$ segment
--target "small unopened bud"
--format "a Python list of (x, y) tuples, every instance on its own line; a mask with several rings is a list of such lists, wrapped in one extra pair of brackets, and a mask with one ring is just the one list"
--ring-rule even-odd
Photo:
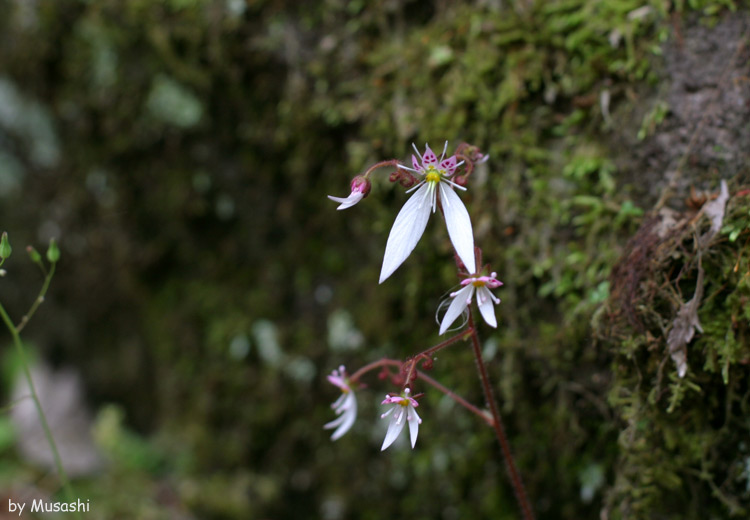
[(413, 187), (417, 182), (415, 176), (408, 172), (403, 172), (400, 180), (400, 184), (407, 189)]
[(0, 241), (0, 258), (4, 260), (5, 259), (9, 258), (12, 252), (12, 249), (9, 241), (7, 232), (3, 232)]
[(59, 260), (60, 256), (60, 252), (58, 247), (54, 238), (51, 238), (49, 244), (46, 255), (49, 262), (53, 264)]
[(371, 181), (367, 178), (363, 176), (357, 176), (351, 181), (350, 186), (351, 192), (353, 193), (357, 192), (362, 193), (362, 198), (366, 198), (371, 189)]
[(29, 256), (32, 261), (33, 262), (38, 264), (41, 263), (41, 256), (37, 250), (33, 247), (30, 244), (26, 249)]

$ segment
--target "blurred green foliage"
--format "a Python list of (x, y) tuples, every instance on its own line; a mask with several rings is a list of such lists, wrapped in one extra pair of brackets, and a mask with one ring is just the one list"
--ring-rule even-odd
[[(643, 350), (638, 336), (624, 336), (616, 350), (593, 338), (590, 323), (610, 296), (610, 272), (657, 195), (651, 186), (636, 186), (612, 153), (611, 120), (634, 103), (632, 92), (658, 88), (661, 46), (682, 23), (715, 23), (740, 3), (703, 0), (669, 3), (657, 1), (418, 2), (171, 0), (21, 2), (0, 0), (0, 189), (3, 224), (22, 243), (57, 236), (63, 252), (55, 285), (39, 321), (29, 331), (52, 359), (82, 369), (94, 404), (118, 402), (124, 412), (102, 409), (98, 424), (113, 458), (106, 477), (78, 484), (115, 517), (164, 518), (176, 503), (203, 518), (517, 518), (517, 511), (491, 431), (433, 391), (426, 392), (418, 449), (377, 453), (385, 426), (378, 424), (378, 396), (389, 390), (374, 379), (360, 400), (360, 418), (350, 434), (333, 445), (323, 429), (336, 393), (323, 376), (343, 362), (350, 370), (383, 356), (403, 358), (437, 341), (434, 313), (442, 295), (457, 282), (443, 226), (431, 224), (416, 251), (389, 281), (378, 287), (377, 276), (388, 231), (405, 196), (380, 178), (363, 204), (339, 214), (325, 194), (347, 195), (349, 179), (379, 159), (408, 157), (410, 141), (470, 141), (492, 157), (474, 176), (465, 197), (484, 256), (504, 282), (498, 330), (483, 332), (514, 451), (540, 518), (590, 518), (605, 509), (612, 518), (647, 518), (658, 500), (638, 501), (641, 496), (674, 498), (662, 506), (677, 515), (733, 511), (703, 476), (696, 458), (673, 443), (652, 458), (631, 456), (633, 447), (622, 443), (635, 401), (606, 400), (607, 393), (650, 391), (634, 380), (620, 349)], [(432, 375), (473, 402), (483, 402), (470, 352), (456, 348), (440, 355)], [(630, 130), (656, 133), (669, 108), (658, 104), (647, 119), (642, 115)], [(680, 499), (684, 473), (696, 470), (697, 503)], [(654, 404), (638, 427), (658, 437), (663, 425)], [(741, 362), (739, 346), (717, 351), (716, 368)], [(13, 308), (25, 308), (23, 285), (35, 279), (30, 271), (15, 282)], [(664, 473), (651, 479), (632, 479), (644, 466)], [(651, 437), (642, 437), (639, 455), (661, 445)], [(662, 467), (667, 453), (681, 455)]]

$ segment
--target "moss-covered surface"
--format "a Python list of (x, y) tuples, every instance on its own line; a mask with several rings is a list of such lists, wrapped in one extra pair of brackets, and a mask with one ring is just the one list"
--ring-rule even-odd
[[(424, 423), (416, 451), (379, 452), (378, 397), (387, 390), (374, 377), (360, 402), (360, 419), (349, 435), (332, 445), (323, 429), (336, 393), (323, 376), (343, 362), (351, 369), (382, 356), (405, 357), (438, 341), (433, 316), (441, 296), (456, 282), (443, 227), (433, 223), (409, 260), (383, 286), (376, 283), (387, 232), (405, 196), (382, 178), (364, 203), (338, 213), (325, 194), (345, 195), (350, 178), (378, 159), (407, 157), (410, 141), (469, 141), (492, 155), (475, 175), (464, 199), (473, 217), (476, 241), (503, 281), (499, 328), (482, 332), (514, 450), (539, 518), (648, 518), (721, 517), (747, 510), (747, 354), (745, 295), (747, 209), (734, 181), (726, 227), (704, 254), (705, 301), (699, 313), (704, 330), (689, 346), (689, 373), (677, 379), (664, 346), (677, 295), (686, 300), (694, 289), (695, 261), (688, 231), (671, 237), (670, 247), (651, 256), (627, 294), (632, 312), (615, 320), (621, 281), (611, 273), (670, 180), (675, 197), (665, 199), (680, 212), (690, 184), (716, 191), (719, 178), (747, 175), (747, 61), (747, 4), (723, 1), (660, 2), (571, 0), (547, 2), (253, 2), (195, 0), (28, 3), (0, 0), (0, 105), (17, 109), (0, 111), (0, 165), (3, 226), (18, 244), (59, 236), (63, 254), (53, 292), (30, 333), (52, 360), (81, 368), (94, 405), (116, 401), (127, 413), (103, 445), (113, 460), (108, 477), (77, 484), (100, 498), (103, 517), (167, 516), (177, 508), (208, 518), (518, 518), (518, 514), (491, 431), (432, 391), (422, 401)], [(437, 359), (432, 375), (474, 402), (482, 402), (470, 352), (455, 348)], [(34, 273), (19, 266), (7, 292), (11, 309), (20, 313), (33, 293)], [(705, 42), (715, 42), (718, 66), (699, 72), (711, 50)], [(160, 464), (127, 464), (159, 452)], [(110, 450), (120, 435), (127, 439), (125, 452)], [(124, 492), (149, 499), (122, 500)]]
[[(708, 220), (692, 211), (677, 215), (664, 212), (646, 221), (629, 245), (628, 252), (616, 270), (617, 281), (604, 327), (607, 343), (616, 353), (609, 399), (624, 426), (619, 435), (620, 454), (616, 469), (617, 478), (606, 502), (626, 517), (653, 514), (665, 518), (746, 517), (750, 507), (748, 442), (750, 427), (747, 417), (750, 400), (748, 314), (750, 264), (747, 257), (749, 202), (747, 188), (734, 186), (735, 196), (729, 201), (721, 233), (702, 246), (700, 237), (708, 229)], [(702, 330), (687, 347), (687, 374), (681, 378), (670, 356), (669, 338), (681, 306), (695, 296), (699, 283), (703, 289), (697, 314)]]

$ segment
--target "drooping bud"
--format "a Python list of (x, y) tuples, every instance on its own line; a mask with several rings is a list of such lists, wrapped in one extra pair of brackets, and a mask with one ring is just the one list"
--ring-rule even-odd
[(49, 262), (53, 264), (59, 260), (60, 256), (60, 251), (53, 237), (50, 241), (46, 255)]
[(357, 176), (351, 181), (350, 186), (351, 192), (353, 193), (357, 192), (362, 193), (362, 198), (366, 198), (371, 189), (371, 181), (367, 177), (363, 176)]
[(350, 184), (351, 193), (346, 197), (337, 197), (328, 195), (329, 199), (340, 204), (337, 210), (341, 210), (349, 208), (355, 205), (363, 199), (369, 194), (371, 187), (371, 183), (365, 175), (360, 175), (353, 179)]
[(10, 245), (7, 232), (3, 232), (0, 241), (0, 259), (5, 260), (11, 255), (12, 251), (11, 245)]

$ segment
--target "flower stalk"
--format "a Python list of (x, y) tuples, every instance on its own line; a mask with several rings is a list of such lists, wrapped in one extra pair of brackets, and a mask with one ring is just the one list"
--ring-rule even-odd
[[(393, 384), (401, 389), (400, 393), (389, 393), (382, 404), (392, 406), (381, 418), (390, 417), (390, 422), (381, 450), (385, 450), (397, 439), (408, 423), (412, 449), (415, 444), (422, 419), (416, 412), (421, 394), (411, 395), (413, 385), (418, 379), (437, 389), (493, 427), (524, 520), (534, 520), (534, 515), (522, 479), (514, 460), (483, 357), (472, 305), (475, 301), (484, 322), (494, 328), (498, 327), (494, 306), (501, 302), (491, 291), (503, 285), (488, 265), (482, 268), (482, 249), (475, 248), (471, 219), (457, 191), (466, 191), (468, 180), (476, 165), (486, 162), (490, 156), (482, 153), (478, 147), (465, 143), (460, 144), (453, 155), (446, 158), (447, 142), (439, 158), (426, 144), (424, 154), (415, 145), (410, 168), (396, 160), (383, 161), (375, 164), (351, 182), (351, 193), (347, 198), (328, 197), (341, 204), (338, 209), (350, 208), (364, 198), (370, 191), (369, 175), (376, 169), (386, 166), (397, 167), (388, 179), (403, 186), (410, 195), (397, 215), (387, 239), (379, 283), (390, 277), (411, 254), (425, 231), (430, 214), (440, 210), (454, 251), (461, 288), (449, 294), (452, 299), (440, 323), (439, 335), (444, 334), (461, 315), (468, 316), (459, 328), (467, 325), (463, 331), (403, 361), (384, 358), (365, 365), (348, 378), (340, 379), (336, 371), (328, 379), (345, 393), (333, 404), (339, 418), (324, 427), (329, 428), (338, 427), (333, 437), (338, 438), (350, 428), (354, 420), (352, 408), (341, 404), (353, 399), (353, 388), (366, 373), (380, 368), (380, 379), (390, 379)], [(434, 353), (468, 339), (471, 343), (489, 413), (468, 402), (426, 374), (433, 367)]]
[(486, 366), (484, 362), (479, 338), (474, 325), (473, 310), (469, 307), (469, 326), (472, 346), (483, 391), (492, 416), (492, 426), (500, 446), (513, 489), (522, 512), (524, 520), (531, 520), (535, 519), (520, 473), (517, 468), (511, 451), (510, 446), (494, 395)]
[[(29, 364), (20, 333), (43, 301), (55, 271), (55, 265), (54, 261), (46, 273), (43, 285), (32, 306), (22, 319), (18, 326), (15, 325), (2, 304), (0, 304), (0, 317), (10, 333), (27, 383), (29, 388), (31, 397), (37, 412), (46, 439), (51, 449), (55, 466), (67, 501), (74, 502), (75, 496), (69, 479), (64, 469), (58, 448), (42, 407), (33, 381)], [(76, 511), (76, 517), (81, 519), (80, 512)]]

